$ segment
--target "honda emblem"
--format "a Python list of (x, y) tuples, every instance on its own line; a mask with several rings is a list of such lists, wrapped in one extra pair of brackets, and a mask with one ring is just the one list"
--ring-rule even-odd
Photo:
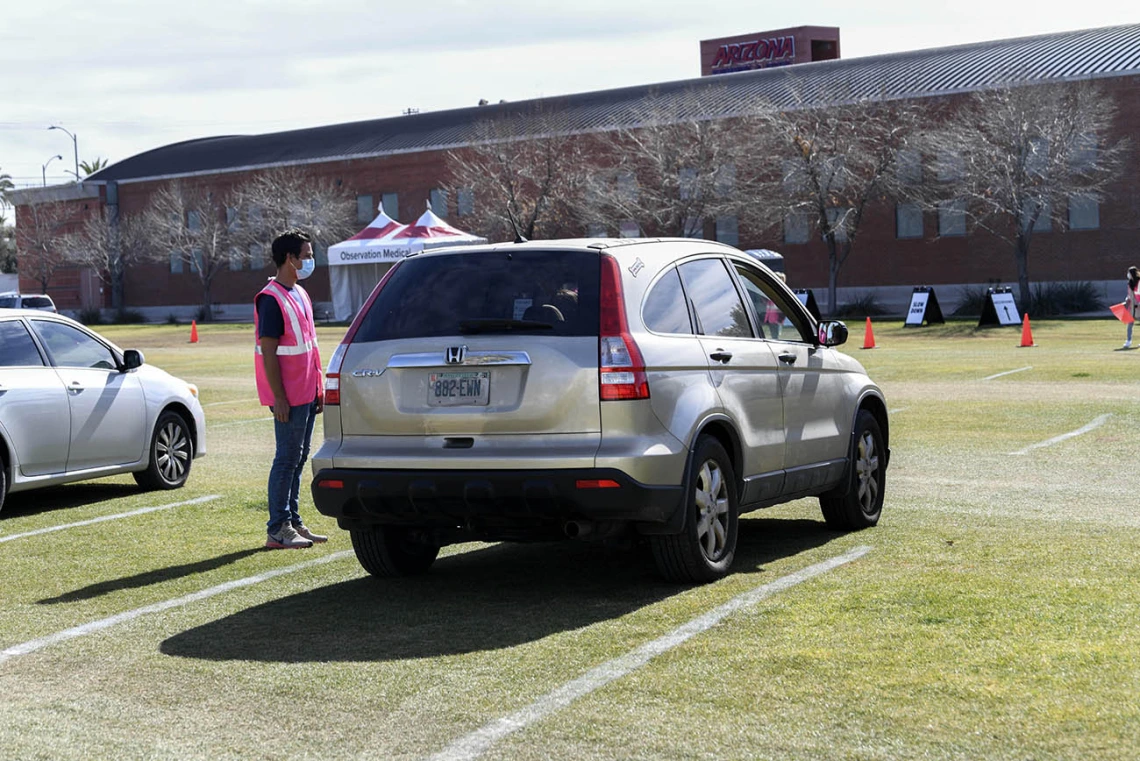
[(455, 365), (462, 364), (464, 362), (467, 350), (467, 346), (463, 345), (462, 346), (452, 347), (448, 347), (445, 354), (446, 363)]

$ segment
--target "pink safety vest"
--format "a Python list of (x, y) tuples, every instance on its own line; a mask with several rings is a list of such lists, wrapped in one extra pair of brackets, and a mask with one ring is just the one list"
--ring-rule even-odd
[[(298, 285), (294, 285), (295, 292), (299, 294), (304, 305), (303, 311), (286, 288), (275, 280), (271, 280), (257, 296), (265, 295), (276, 299), (283, 315), (284, 329), (276, 352), (280, 367), (282, 380), (290, 406), (309, 404), (317, 398), (321, 391), (322, 373), (311, 302), (305, 290)], [(264, 369), (260, 344), (257, 339), (259, 331), (255, 296), (254, 320), (255, 324), (255, 376), (261, 405), (273, 406), (275, 398)]]

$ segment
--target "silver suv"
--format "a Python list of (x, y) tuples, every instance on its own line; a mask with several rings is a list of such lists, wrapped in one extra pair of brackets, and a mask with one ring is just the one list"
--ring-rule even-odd
[(55, 313), (57, 309), (51, 297), (43, 294), (31, 295), (14, 292), (0, 293), (0, 308), (23, 309), (30, 309)]
[(315, 505), (349, 531), (361, 566), (378, 577), (427, 571), (444, 544), (462, 541), (645, 538), (664, 577), (677, 581), (712, 581), (727, 573), (734, 559), (739, 513), (815, 495), (828, 525), (845, 531), (873, 526), (880, 518), (888, 459), (888, 419), (883, 394), (854, 359), (830, 348), (847, 340), (843, 322), (816, 322), (789, 289), (756, 259), (723, 244), (686, 239), (540, 241), (439, 250), (412, 256), (396, 264), (378, 284), (331, 358), (326, 380), (325, 440), (313, 458)]

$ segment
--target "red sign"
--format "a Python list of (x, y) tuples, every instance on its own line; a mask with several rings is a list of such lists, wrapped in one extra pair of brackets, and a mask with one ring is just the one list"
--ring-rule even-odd
[(790, 63), (795, 56), (795, 39), (792, 35), (777, 38), (763, 39), (746, 42), (721, 45), (716, 53), (711, 66), (712, 71), (725, 70), (732, 71), (770, 66), (785, 63)]

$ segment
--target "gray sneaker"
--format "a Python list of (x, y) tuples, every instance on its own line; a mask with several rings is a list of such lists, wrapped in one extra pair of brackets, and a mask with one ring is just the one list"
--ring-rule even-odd
[(324, 543), (328, 541), (328, 536), (317, 534), (311, 531), (304, 525), (298, 525), (294, 527), (297, 534), (304, 538), (309, 540), (314, 543)]
[(313, 541), (302, 536), (296, 531), (290, 523), (286, 522), (276, 533), (267, 533), (267, 540), (265, 546), (268, 549), (297, 549), (308, 548), (312, 546)]

